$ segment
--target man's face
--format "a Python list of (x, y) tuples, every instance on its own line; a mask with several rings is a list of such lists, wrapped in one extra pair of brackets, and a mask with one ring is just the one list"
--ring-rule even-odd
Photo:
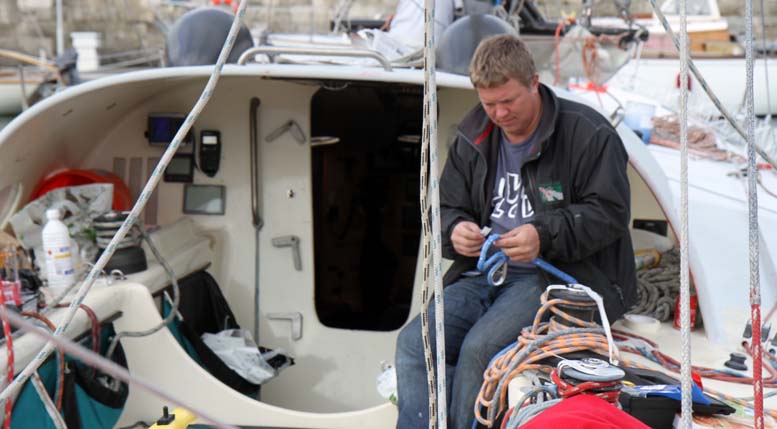
[(509, 135), (524, 135), (531, 131), (531, 128), (540, 108), (540, 98), (538, 90), (538, 78), (535, 74), (532, 84), (528, 87), (514, 79), (510, 79), (504, 84), (488, 88), (476, 88), (479, 98), (489, 118)]

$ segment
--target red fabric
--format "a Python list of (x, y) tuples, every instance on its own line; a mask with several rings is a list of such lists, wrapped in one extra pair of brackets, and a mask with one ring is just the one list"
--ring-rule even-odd
[(521, 427), (521, 429), (544, 429), (553, 428), (576, 429), (651, 429), (635, 418), (600, 398), (590, 395), (583, 394), (566, 399), (545, 411)]
[(489, 123), (482, 133), (475, 139), (474, 144), (477, 145), (481, 144), (483, 140), (489, 136), (494, 127), (494, 123), (493, 122), (489, 122)]

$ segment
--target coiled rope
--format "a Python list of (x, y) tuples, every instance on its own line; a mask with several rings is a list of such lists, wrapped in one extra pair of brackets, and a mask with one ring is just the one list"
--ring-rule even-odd
[(679, 274), (679, 250), (674, 248), (661, 255), (657, 266), (650, 268), (645, 268), (637, 271), (637, 289), (638, 303), (628, 312), (632, 314), (642, 314), (651, 316), (663, 322), (671, 319), (674, 313), (674, 307), (680, 289)]
[[(58, 326), (53, 336), (59, 338), (63, 336), (72, 321), (79, 306), (114, 253), (118, 244), (128, 233), (145, 207), (151, 195), (161, 179), (165, 170), (176, 152), (181, 142), (191, 128), (197, 118), (208, 102), (220, 77), (222, 69), (234, 45), (241, 21), (245, 13), (248, 1), (241, 0), (233, 22), (212, 73), (201, 95), (177, 132), (158, 163), (128, 216), (103, 253), (89, 272), (67, 310), (62, 323)], [(8, 400), (10, 396), (16, 393), (26, 381), (43, 363), (55, 348), (55, 342), (49, 341), (35, 357), (0, 394), (0, 401)]]
[[(541, 305), (531, 326), (523, 329), (517, 341), (495, 356), (484, 373), (484, 381), (475, 403), (474, 410), (476, 420), (482, 424), (491, 427), (500, 413), (505, 409), (507, 391), (505, 387), (510, 379), (527, 370), (538, 370), (549, 372), (548, 366), (540, 362), (544, 359), (562, 354), (580, 351), (593, 351), (603, 355), (610, 353), (610, 348), (604, 328), (593, 322), (585, 321), (566, 312), (562, 307), (575, 307), (593, 311), (598, 304), (591, 302), (581, 302), (558, 298), (549, 299), (550, 291), (546, 291), (541, 297)], [(553, 315), (548, 322), (542, 322), (546, 315)], [(620, 361), (616, 347), (615, 353)]]

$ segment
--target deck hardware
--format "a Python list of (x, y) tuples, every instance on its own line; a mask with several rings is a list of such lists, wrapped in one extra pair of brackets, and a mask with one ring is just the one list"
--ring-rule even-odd
[(294, 342), (302, 338), (302, 323), (303, 317), (301, 313), (297, 312), (287, 312), (285, 313), (270, 313), (267, 315), (268, 319), (273, 320), (287, 320), (291, 322), (291, 338)]
[(250, 165), (251, 216), (254, 229), (255, 241), (254, 280), (254, 328), (253, 332), (256, 342), (259, 343), (260, 339), (259, 317), (260, 309), (260, 248), (261, 244), (260, 237), (260, 232), (264, 223), (259, 212), (259, 203), (260, 199), (259, 188), (259, 159), (260, 155), (259, 148), (259, 138), (258, 115), (259, 108), (261, 104), (261, 100), (256, 97), (252, 97), (250, 101), (249, 113)]
[(245, 65), (248, 60), (253, 60), (256, 55), (265, 54), (274, 62), (274, 56), (283, 54), (298, 55), (326, 56), (343, 57), (364, 57), (374, 59), (380, 63), (385, 71), (392, 72), (392, 67), (388, 59), (378, 52), (367, 50), (326, 49), (295, 48), (287, 47), (259, 46), (244, 51), (238, 59), (238, 64)]
[(112, 281), (123, 281), (127, 279), (125, 275), (121, 270), (117, 269), (112, 269), (109, 274)]
[(311, 147), (315, 147), (331, 145), (339, 143), (340, 141), (339, 137), (329, 136), (316, 136), (311, 138)]
[(288, 247), (292, 247), (292, 252), (294, 267), (297, 271), (302, 271), (302, 267), (300, 250), (299, 245), (300, 240), (299, 237), (292, 235), (286, 235), (272, 238), (272, 245), (277, 248)]
[(730, 353), (730, 359), (724, 363), (725, 366), (732, 369), (743, 371), (747, 371), (746, 359), (746, 355), (736, 352)]
[(288, 131), (295, 140), (300, 144), (304, 144), (307, 140), (301, 126), (294, 119), (290, 119), (282, 125), (271, 132), (264, 138), (266, 142), (270, 143), (277, 139), (283, 134)]
[(293, 189), (289, 189), (288, 191), (287, 189), (287, 197), (290, 199), (295, 197), (295, 191), (294, 193)]

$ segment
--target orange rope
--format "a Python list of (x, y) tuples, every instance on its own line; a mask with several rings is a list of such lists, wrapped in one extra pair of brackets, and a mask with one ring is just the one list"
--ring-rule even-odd
[[(548, 291), (541, 296), (541, 305), (530, 328), (524, 329), (519, 337), (515, 346), (493, 360), (484, 373), (484, 381), (475, 403), (475, 417), (482, 424), (491, 427), (494, 422), (488, 418), (490, 408), (496, 408), (498, 416), (505, 408), (507, 389), (503, 389), (498, 397), (494, 397), (499, 383), (502, 379), (508, 380), (527, 370), (539, 370), (547, 373), (551, 370), (547, 365), (539, 364), (542, 360), (561, 354), (591, 350), (604, 355), (608, 355), (608, 345), (606, 337), (602, 334), (590, 333), (572, 333), (551, 339), (543, 343), (530, 353), (511, 370), (521, 352), (531, 343), (540, 340), (549, 333), (560, 332), (571, 327), (596, 328), (600, 325), (577, 318), (563, 311), (560, 306), (573, 306), (593, 309), (597, 305), (592, 302), (575, 302), (557, 298), (548, 300)], [(542, 322), (549, 311), (554, 316), (547, 322)]]
[(558, 85), (560, 80), (560, 55), (559, 51), (560, 39), (560, 34), (567, 21), (566, 19), (561, 19), (558, 24), (555, 31), (554, 38), (554, 43), (555, 69), (555, 75), (554, 86)]

